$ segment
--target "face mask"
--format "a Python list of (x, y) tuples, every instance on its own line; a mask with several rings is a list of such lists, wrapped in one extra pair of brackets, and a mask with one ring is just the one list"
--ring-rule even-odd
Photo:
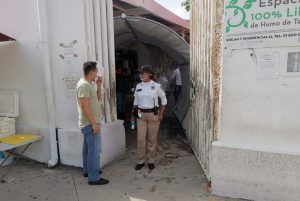
[(143, 81), (145, 80), (143, 79), (145, 79), (143, 74), (140, 74), (139, 77), (140, 80)]
[[(147, 76), (141, 75), (140, 78), (140, 80), (144, 82), (147, 78), (145, 77)], [(150, 78), (151, 80), (151, 75)]]

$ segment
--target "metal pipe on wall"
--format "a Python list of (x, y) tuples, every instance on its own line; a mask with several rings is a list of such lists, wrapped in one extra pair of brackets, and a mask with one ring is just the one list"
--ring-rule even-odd
[(49, 131), (50, 151), (50, 158), (48, 161), (48, 167), (53, 167), (58, 163), (58, 159), (57, 142), (56, 137), (55, 114), (54, 93), (53, 89), (52, 74), (50, 63), (49, 42), (48, 30), (47, 7), (45, 0), (37, 1), (38, 12), (39, 24), (40, 42), (38, 46), (41, 50), (43, 59), (45, 82), (46, 100), (47, 104), (48, 124)]
[(212, 89), (214, 81), (212, 75), (213, 62), (212, 53), (213, 41), (215, 41), (215, 26), (214, 22), (216, 5), (215, 1), (207, 0), (200, 1), (194, 0), (192, 2), (192, 21), (191, 42), (190, 40), (191, 48), (191, 69), (192, 85), (194, 93), (192, 97), (190, 118), (194, 120), (189, 123), (190, 133), (190, 140), (194, 151), (207, 177), (210, 178), (210, 171), (211, 143), (213, 139), (213, 97), (213, 91)]
[(214, 17), (215, 15), (213, 22), (214, 26), (214, 30), (215, 36), (213, 42), (213, 53), (212, 57), (213, 65), (213, 74), (212, 72), (213, 80), (213, 100), (214, 98), (213, 105), (213, 113), (214, 119), (213, 126), (214, 124), (213, 131), (213, 140), (217, 140), (220, 132), (221, 126), (220, 128), (221, 122), (221, 114), (222, 92), (222, 75), (223, 53), (222, 49), (223, 45), (223, 19), (223, 15), (224, 1), (222, 0), (216, 0), (215, 3), (216, 8), (214, 11)]
[[(98, 68), (99, 66), (103, 67), (104, 66), (103, 59), (102, 39), (101, 20), (100, 4), (99, 0), (93, 0), (94, 6), (94, 15), (95, 33), (96, 51), (96, 59), (98, 63)], [(102, 91), (103, 95), (100, 102), (101, 102), (101, 111), (103, 112), (102, 115), (102, 119), (104, 122), (106, 121), (105, 116), (106, 118), (105, 111), (105, 91)]]
[(103, 55), (102, 50), (103, 52), (102, 45), (102, 36), (101, 23), (101, 19), (100, 4), (99, 0), (93, 0), (94, 6), (94, 15), (95, 33), (96, 51), (96, 60), (98, 61), (99, 65), (103, 66)]
[(92, 1), (89, 1), (88, 8), (89, 10), (88, 15), (89, 13), (90, 25), (91, 25), (90, 28), (90, 35), (91, 43), (90, 48), (91, 56), (91, 60), (94, 61), (96, 60), (96, 54), (95, 43), (96, 45), (95, 38), (95, 28), (94, 23), (95, 25), (94, 20), (94, 12), (93, 8), (94, 6)]
[(108, 49), (109, 63), (110, 83), (110, 91), (111, 115), (111, 119), (113, 122), (116, 121), (117, 117), (116, 98), (116, 82), (115, 63), (115, 56), (114, 37), (114, 31), (113, 12), (113, 4), (112, 0), (107, 0), (107, 2), (106, 7), (107, 11), (108, 39)]
[(84, 0), (84, 7), (85, 13), (84, 18), (85, 16), (85, 28), (86, 38), (87, 56), (87, 60), (95, 60), (95, 48), (94, 43), (95, 45), (94, 34), (94, 28), (93, 23), (94, 25), (93, 18), (93, 8), (92, 2), (88, 0)]
[(108, 51), (108, 45), (107, 38), (108, 40), (107, 24), (106, 5), (106, 1), (102, 0), (98, 0), (100, 1), (100, 8), (101, 24), (102, 36), (101, 34), (102, 42), (102, 46), (103, 50), (102, 53), (104, 72), (104, 76), (105, 96), (105, 108), (106, 122), (111, 122), (112, 120), (111, 114), (112, 114), (111, 110), (110, 97), (110, 81), (109, 62), (108, 58), (109, 60), (107, 49)]

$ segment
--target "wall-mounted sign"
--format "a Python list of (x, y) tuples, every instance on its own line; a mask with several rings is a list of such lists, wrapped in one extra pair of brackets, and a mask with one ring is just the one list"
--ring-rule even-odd
[(290, 73), (299, 73), (300, 71), (300, 52), (290, 52), (288, 53), (287, 68), (287, 72)]
[(274, 79), (279, 78), (279, 74), (280, 58), (280, 52), (271, 52), (265, 51), (267, 52), (257, 52), (256, 54), (257, 64), (256, 73), (256, 77), (259, 79)]
[(225, 0), (225, 19), (224, 26), (226, 35), (225, 40), (225, 48), (230, 49), (258, 48), (267, 47), (298, 46), (300, 46), (300, 0)]
[(62, 49), (62, 53), (58, 55), (63, 61), (64, 59), (64, 63), (70, 65), (74, 65), (74, 61), (78, 58), (78, 55), (76, 46), (78, 43), (78, 41), (76, 40), (71, 41), (73, 42), (67, 43), (59, 43), (59, 47), (63, 48)]

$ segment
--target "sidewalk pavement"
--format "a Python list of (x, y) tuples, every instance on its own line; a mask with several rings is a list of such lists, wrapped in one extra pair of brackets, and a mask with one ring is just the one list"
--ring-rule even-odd
[[(129, 133), (127, 139), (128, 148), (126, 154), (117, 161), (102, 169), (102, 176), (110, 180), (110, 184), (103, 186), (89, 186), (87, 183), (87, 178), (84, 178), (80, 168), (71, 167), (60, 165), (54, 169), (49, 169), (43, 164), (34, 163), (21, 160), (17, 165), (10, 173), (7, 178), (14, 179), (9, 182), (0, 184), (0, 200), (3, 201), (241, 201), (241, 199), (234, 199), (214, 196), (210, 194), (208, 182), (195, 157), (192, 152), (191, 148), (186, 144), (182, 143), (180, 139), (170, 138), (166, 132), (160, 132), (157, 156), (156, 168), (150, 171), (146, 165), (142, 170), (138, 171), (134, 170), (136, 153), (135, 133)], [(165, 156), (166, 153), (174, 153), (178, 155), (178, 158), (170, 158)]]

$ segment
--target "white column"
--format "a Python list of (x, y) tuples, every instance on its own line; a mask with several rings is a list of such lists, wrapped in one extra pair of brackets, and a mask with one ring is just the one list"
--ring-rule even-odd
[(113, 12), (113, 4), (112, 0), (107, 0), (107, 5), (106, 3), (107, 9), (107, 14), (108, 34), (108, 44), (109, 62), (110, 82), (110, 91), (111, 115), (111, 119), (113, 122), (117, 120), (117, 116), (116, 99), (116, 86), (115, 59), (114, 31)]
[(40, 31), (40, 42), (38, 47), (41, 52), (43, 59), (43, 65), (44, 69), (46, 98), (47, 102), (48, 125), (49, 130), (50, 152), (50, 158), (48, 162), (48, 167), (54, 167), (58, 162), (57, 144), (56, 135), (55, 115), (53, 86), (52, 77), (52, 73), (50, 63), (49, 47), (48, 40), (49, 42), (48, 34), (48, 30), (47, 9), (46, 0), (39, 0), (37, 2), (39, 22)]

